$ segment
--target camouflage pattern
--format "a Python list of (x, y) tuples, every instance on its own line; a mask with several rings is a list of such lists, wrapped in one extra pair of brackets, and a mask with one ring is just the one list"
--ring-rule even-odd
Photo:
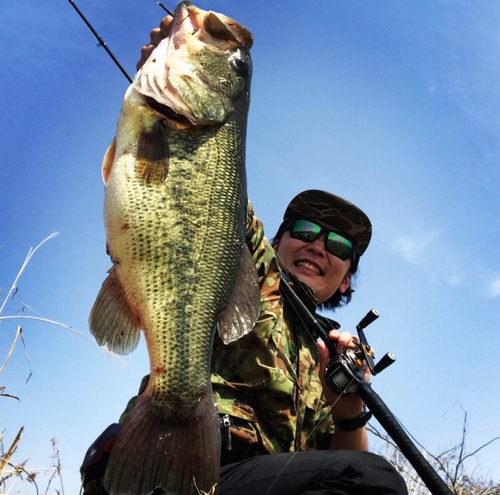
[(222, 424), (222, 463), (235, 462), (255, 455), (323, 449), (328, 449), (334, 426), (322, 389), (319, 377), (319, 355), (315, 340), (302, 325), (295, 323), (291, 317), (292, 312), (284, 310), (280, 296), (278, 273), (280, 269), (273, 249), (265, 237), (262, 224), (255, 216), (250, 206), (247, 227), (247, 242), (257, 267), (261, 292), (261, 313), (253, 331), (246, 336), (227, 346), (216, 336), (212, 358), (212, 384), (219, 412), (231, 425), (228, 432)]
[(370, 241), (372, 232), (372, 225), (366, 214), (357, 207), (343, 198), (321, 190), (307, 190), (297, 195), (290, 203), (284, 215), (284, 220), (290, 220), (297, 217), (304, 217), (318, 220), (330, 225), (338, 228), (354, 239), (357, 243), (357, 251), (358, 255), (362, 255), (365, 251)]

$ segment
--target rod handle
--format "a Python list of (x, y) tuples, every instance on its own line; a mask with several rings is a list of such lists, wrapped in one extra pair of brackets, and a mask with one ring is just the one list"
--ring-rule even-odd
[(451, 491), (442, 478), (437, 473), (417, 448), (380, 397), (372, 388), (370, 384), (363, 382), (358, 386), (357, 393), (363, 400), (368, 408), (397, 445), (427, 486), (432, 495), (452, 495)]

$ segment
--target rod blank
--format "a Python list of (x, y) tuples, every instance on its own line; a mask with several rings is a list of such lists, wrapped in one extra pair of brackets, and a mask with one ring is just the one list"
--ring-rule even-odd
[(98, 41), (98, 46), (102, 46), (128, 80), (132, 84), (132, 79), (123, 67), (116, 58), (109, 48), (82, 13), (76, 5), (73, 0), (68, 0), (70, 4), (71, 4), (82, 19), (94, 35)]

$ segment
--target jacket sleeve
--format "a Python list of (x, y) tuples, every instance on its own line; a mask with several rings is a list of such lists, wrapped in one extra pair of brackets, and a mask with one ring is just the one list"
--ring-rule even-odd
[(267, 278), (271, 274), (271, 285), (275, 285), (275, 279), (274, 275), (278, 273), (280, 269), (277, 260), (275, 251), (264, 234), (264, 228), (262, 223), (257, 217), (250, 202), (249, 201), (248, 206), (246, 233), (246, 242), (255, 263), (258, 272), (260, 288), (262, 289)]

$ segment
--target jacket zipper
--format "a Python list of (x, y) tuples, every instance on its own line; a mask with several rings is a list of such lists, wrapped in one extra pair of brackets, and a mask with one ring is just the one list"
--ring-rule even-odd
[(222, 422), (222, 426), (227, 429), (227, 439), (226, 450), (231, 451), (232, 449), (231, 437), (231, 433), (230, 428), (231, 424), (230, 415), (226, 414), (222, 416), (221, 420)]

